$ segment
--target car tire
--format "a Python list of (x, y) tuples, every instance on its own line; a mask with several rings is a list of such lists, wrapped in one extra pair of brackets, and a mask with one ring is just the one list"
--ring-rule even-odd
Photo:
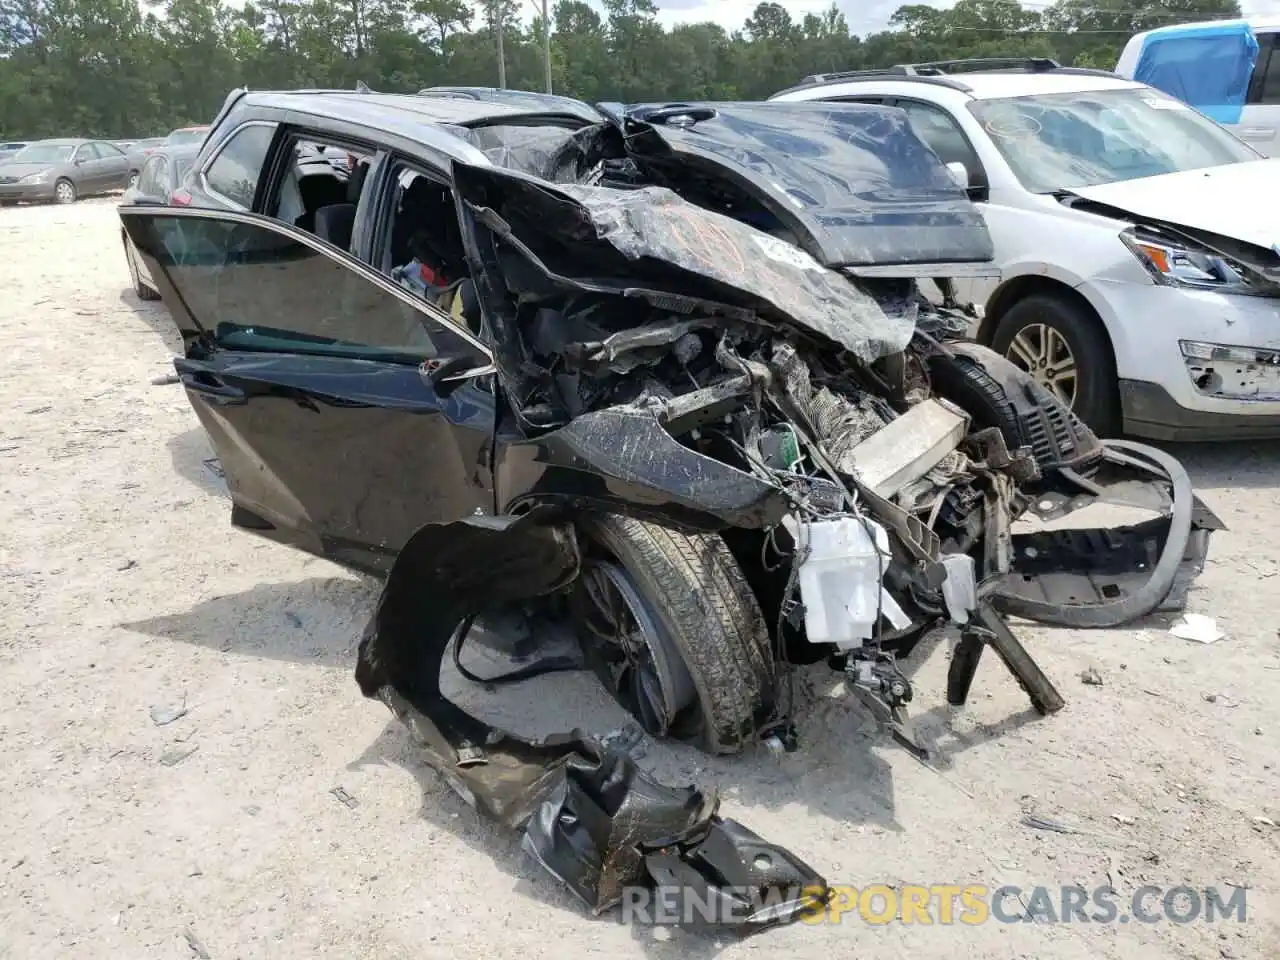
[(140, 172), (137, 170), (130, 170), (128, 173), (127, 181), (124, 189), (130, 189), (136, 185)]
[(1100, 321), (1085, 307), (1053, 294), (1034, 294), (1016, 302), (999, 318), (991, 338), (991, 348), (1033, 376), (1036, 380), (1066, 401), (1065, 378), (1060, 376), (1069, 363), (1075, 372), (1074, 387), (1069, 405), (1075, 414), (1100, 436), (1109, 435), (1117, 423), (1119, 407), (1114, 360), (1110, 343)]
[(69, 179), (61, 178), (56, 183), (54, 189), (54, 199), (56, 203), (63, 204), (70, 204), (76, 202), (78, 195), (75, 185)]
[(141, 279), (132, 246), (126, 235), (124, 239), (124, 250), (129, 269), (134, 291), (138, 298), (144, 301), (157, 301), (161, 299), (159, 293), (145, 284)]
[[(755, 732), (774, 704), (776, 670), (769, 632), (757, 602), (733, 555), (721, 537), (713, 534), (686, 534), (658, 525), (618, 515), (592, 515), (578, 522), (585, 541), (583, 574), (575, 586), (573, 599), (588, 661), (592, 661), (591, 644), (600, 640), (589, 631), (584, 635), (584, 604), (595, 610), (586, 584), (594, 564), (614, 564), (628, 578), (652, 623), (671, 643), (692, 683), (691, 701), (664, 731), (656, 730), (616, 688), (613, 692), (651, 734), (664, 733), (715, 754), (735, 754), (755, 739)], [(601, 679), (610, 687), (610, 679), (601, 673)], [(598, 659), (592, 664), (600, 672)]]

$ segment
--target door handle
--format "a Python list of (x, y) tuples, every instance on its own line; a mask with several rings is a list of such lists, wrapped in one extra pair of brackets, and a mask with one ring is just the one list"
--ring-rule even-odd
[(248, 401), (244, 391), (239, 388), (226, 384), (209, 374), (184, 371), (179, 374), (183, 387), (197, 394), (209, 404), (219, 406), (242, 405)]

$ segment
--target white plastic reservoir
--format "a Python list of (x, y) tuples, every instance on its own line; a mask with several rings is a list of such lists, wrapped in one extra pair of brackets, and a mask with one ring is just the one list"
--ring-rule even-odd
[(815, 643), (831, 643), (841, 647), (860, 646), (862, 641), (873, 636), (878, 610), (892, 622), (905, 618), (900, 608), (882, 587), (882, 577), (890, 556), (889, 538), (885, 529), (870, 519), (846, 518), (800, 523), (789, 517), (783, 522), (797, 543), (797, 555), (802, 557), (798, 572), (798, 584), (804, 608), (807, 639)]

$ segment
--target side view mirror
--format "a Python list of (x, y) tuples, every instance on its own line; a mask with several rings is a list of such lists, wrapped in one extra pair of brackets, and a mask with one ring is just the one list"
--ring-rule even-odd
[(76, 166), (82, 165), (86, 160), (82, 157), (78, 157), (73, 161)]
[(959, 161), (946, 163), (946, 168), (951, 175), (956, 184), (962, 188), (967, 190), (970, 185), (970, 179), (968, 170), (964, 163)]

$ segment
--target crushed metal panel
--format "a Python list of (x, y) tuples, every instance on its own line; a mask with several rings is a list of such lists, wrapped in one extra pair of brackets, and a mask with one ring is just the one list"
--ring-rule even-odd
[(687, 122), (675, 108), (629, 108), (625, 129), (629, 154), (648, 172), (681, 192), (700, 191), (702, 181), (713, 180), (749, 195), (794, 234), (802, 247), (824, 264), (831, 267), (952, 263), (988, 263), (995, 255), (984, 217), (931, 149), (916, 134), (905, 112), (896, 107), (823, 101), (789, 102), (720, 102), (688, 104)]
[(452, 169), (460, 200), (474, 213), (476, 227), (464, 222), (466, 230), (491, 230), (529, 262), (532, 270), (504, 266), (503, 288), (518, 288), (526, 274), (538, 274), (555, 290), (577, 286), (579, 290), (645, 299), (679, 312), (683, 309), (715, 310), (718, 304), (741, 320), (758, 313), (760, 322), (782, 322), (841, 347), (866, 363), (904, 350), (914, 332), (914, 315), (888, 313), (852, 279), (822, 266), (800, 248), (740, 222), (686, 202), (670, 190), (653, 187), (632, 190), (548, 183), (517, 172), (458, 163)]
[[(486, 608), (551, 593), (576, 576), (581, 560), (573, 527), (558, 513), (535, 508), (521, 517), (492, 517), (428, 526), (413, 535), (398, 555), (360, 645), (355, 678), (365, 696), (383, 700), (404, 724), (426, 760), (482, 816), (524, 833), (524, 848), (598, 913), (618, 902), (627, 888), (651, 888), (668, 877), (672, 861), (679, 866), (681, 883), (700, 896), (709, 890), (729, 899), (746, 887), (757, 892), (741, 911), (721, 919), (720, 931), (751, 930), (794, 920), (826, 903), (831, 893), (823, 877), (783, 848), (770, 845), (734, 821), (719, 817), (715, 793), (664, 785), (639, 769), (631, 757), (577, 731), (529, 741), (490, 726), (446, 699), (439, 689), (439, 668), (459, 623)], [(762, 906), (788, 903), (786, 910)]]

